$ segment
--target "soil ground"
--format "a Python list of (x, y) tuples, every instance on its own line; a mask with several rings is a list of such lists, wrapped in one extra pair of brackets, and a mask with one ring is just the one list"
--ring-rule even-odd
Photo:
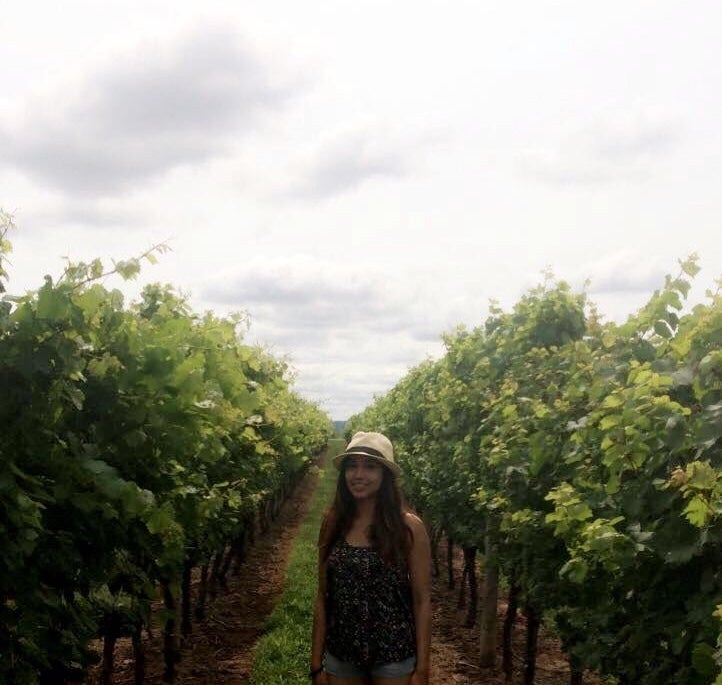
[[(475, 628), (464, 628), (467, 608), (458, 609), (459, 587), (463, 566), (463, 558), (460, 549), (456, 548), (453, 561), (455, 581), (455, 589), (448, 589), (448, 575), (445, 560), (446, 544), (443, 540), (439, 547), (441, 559), (439, 576), (432, 579), (433, 633), (431, 655), (432, 662), (431, 685), (508, 685), (501, 670), (501, 631), (507, 607), (505, 599), (499, 602), (497, 616), (499, 633), (496, 670), (481, 669), (477, 666), (479, 647), (479, 613)], [(540, 632), (535, 681), (536, 685), (567, 685), (569, 681), (569, 666), (557, 639), (546, 632), (542, 626)], [(513, 685), (522, 684), (523, 658), (526, 635), (526, 624), (522, 615), (517, 617), (513, 639), (514, 666)], [(592, 674), (584, 674), (584, 685), (598, 685), (602, 682)], [(477, 561), (477, 575), (481, 591), (481, 579)]]
[[(282, 508), (280, 515), (266, 534), (258, 534), (239, 575), (228, 575), (228, 592), (220, 590), (214, 599), (209, 599), (206, 619), (194, 623), (194, 633), (184, 642), (175, 685), (248, 685), (255, 644), (262, 632), (265, 623), (283, 589), (286, 563), (298, 528), (306, 513), (316, 482), (316, 475), (309, 474)], [(446, 585), (447, 571), (442, 560), (440, 575), (432, 581), (433, 627), (431, 685), (502, 685), (504, 681), (501, 671), (480, 670), (476, 665), (479, 641), (479, 629), (462, 627), (467, 610), (458, 608), (458, 588), (462, 565), (461, 551), (457, 549), (454, 558), (456, 589), (450, 591)], [(536, 685), (567, 685), (569, 677), (568, 666), (557, 641), (541, 629)], [(162, 629), (157, 611), (152, 626), (152, 637), (146, 643), (147, 654), (146, 685), (163, 684)], [(115, 661), (115, 685), (133, 685), (133, 657), (129, 640), (118, 640)], [(516, 661), (513, 684), (521, 683), (521, 658), (525, 636), (523, 617), (519, 617), (514, 636)], [(98, 685), (99, 669), (94, 669), (85, 685)], [(505, 601), (499, 604), (499, 630), (506, 610)], [(585, 685), (599, 685), (597, 678), (585, 677)], [(194, 597), (198, 577), (194, 573)]]

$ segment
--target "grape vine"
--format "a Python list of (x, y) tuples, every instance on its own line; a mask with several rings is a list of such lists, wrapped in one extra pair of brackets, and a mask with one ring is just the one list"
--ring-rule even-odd
[[(103, 284), (110, 273), (131, 279), (164, 248), (160, 245), (140, 257), (116, 263), (107, 271), (101, 262), (69, 263), (59, 280), (47, 276), (41, 288), (20, 296), (3, 295), (0, 304), (0, 543), (0, 681), (8, 683), (54, 683), (80, 678), (94, 657), (88, 643), (95, 637), (105, 638), (103, 682), (111, 682), (114, 640), (130, 634), (136, 648), (136, 682), (143, 678), (142, 630), (148, 621), (151, 603), (160, 589), (166, 605), (166, 677), (172, 678), (178, 655), (178, 633), (192, 630), (189, 587), (190, 568), (201, 565), (205, 579), (222, 579), (231, 564), (240, 561), (257, 517), (264, 523), (332, 433), (331, 421), (317, 406), (299, 397), (290, 387), (286, 363), (242, 342), (238, 319), (196, 314), (171, 286), (146, 285), (139, 301), (126, 306), (122, 293)], [(0, 287), (6, 292), (7, 273), (3, 267), (10, 249), (11, 217), (3, 213), (0, 229)], [(203, 614), (203, 597), (198, 597), (197, 615)]]
[(348, 430), (385, 430), (396, 445), (405, 474), (407, 495), (431, 524), (468, 550), (483, 549), (486, 574), (481, 632), (481, 665), (495, 662), (497, 579), (506, 578), (510, 596), (504, 631), (504, 670), (511, 676), (510, 636), (519, 607), (526, 613), (528, 636), (524, 681), (534, 682), (537, 630), (543, 621), (552, 622), (569, 656), (572, 683), (581, 683), (585, 668), (611, 675), (622, 685), (695, 684), (721, 683), (722, 651), (719, 640), (722, 597), (720, 555), (722, 535), (722, 294), (709, 290), (706, 301), (685, 311), (684, 304), (699, 262), (694, 255), (680, 262), (680, 274), (668, 277), (643, 308), (623, 324), (604, 323), (584, 293), (574, 294), (566, 283), (549, 281), (525, 294), (509, 313), (494, 305), (484, 325), (445, 336), (446, 355), (416, 367), (390, 391), (348, 422)]

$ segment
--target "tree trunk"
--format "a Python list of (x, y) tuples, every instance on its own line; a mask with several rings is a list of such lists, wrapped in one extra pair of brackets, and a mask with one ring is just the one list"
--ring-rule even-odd
[(103, 641), (103, 657), (100, 681), (101, 685), (112, 685), (114, 668), (114, 654), (117, 637), (117, 622), (113, 616), (110, 616), (106, 622), (105, 631)]
[(266, 496), (263, 502), (261, 508), (260, 532), (265, 535), (268, 531), (270, 526), (269, 507), (270, 498)]
[(214, 556), (213, 561), (211, 568), (211, 578), (217, 580), (220, 574), (220, 570), (225, 551), (225, 547), (221, 547), (221, 548), (217, 550)]
[(142, 623), (138, 623), (132, 635), (132, 644), (134, 660), (134, 685), (143, 685), (145, 677), (145, 647), (142, 640)]
[(487, 519), (485, 535), (485, 563), (484, 592), (481, 622), (480, 649), (480, 667), (485, 668), (494, 668), (496, 662), (497, 614), (499, 576), (496, 536), (491, 524)]
[(245, 525), (236, 539), (233, 544), (235, 555), (234, 557), (235, 561), (232, 572), (235, 577), (240, 573), (241, 566), (245, 560), (246, 552), (246, 543), (247, 537), (246, 528)]
[(176, 630), (176, 620), (177, 608), (175, 599), (171, 590), (169, 581), (163, 580), (161, 583), (164, 605), (168, 615), (164, 628), (164, 643), (163, 647), (164, 661), (164, 667), (163, 680), (167, 682), (172, 682), (176, 675), (175, 665), (180, 659), (178, 641)]
[(432, 541), (432, 545), (433, 573), (434, 577), (439, 577), (440, 573), (439, 558), (439, 549), (438, 549), (441, 536), (441, 527), (436, 527), (433, 531), (431, 541)]
[(228, 571), (235, 554), (235, 551), (233, 543), (231, 543), (222, 561), (219, 573), (219, 577), (225, 587), (226, 584), (226, 579)]
[(453, 590), (455, 585), (453, 569), (453, 558), (454, 542), (451, 537), (447, 536), (447, 559), (448, 581), (448, 588)]
[(270, 512), (270, 521), (275, 522), (277, 518), (280, 511), (281, 501), (281, 492), (279, 491), (273, 494), (271, 501)]
[(464, 626), (470, 628), (474, 627), (476, 621), (478, 605), (478, 595), (476, 571), (476, 558), (477, 548), (475, 547), (464, 547), (464, 553), (466, 577), (469, 585), (469, 596), (470, 598), (468, 610)]
[(205, 609), (208, 585), (209, 565), (210, 564), (206, 563), (201, 566), (201, 572), (198, 595), (195, 607), (195, 618), (198, 620), (202, 620), (205, 616)]
[(517, 613), (520, 588), (513, 580), (509, 592), (507, 610), (503, 630), (503, 669), (506, 681), (511, 681), (513, 673), (513, 665), (512, 658), (513, 654), (512, 643), (513, 630)]
[(583, 672), (579, 670), (572, 670), (570, 674), (570, 685), (582, 685), (583, 681)]
[(215, 599), (217, 595), (217, 586), (220, 581), (220, 568), (223, 557), (226, 548), (222, 548), (215, 553), (211, 567), (210, 578), (211, 581), (210, 586), (210, 596), (211, 600)]
[(257, 516), (255, 511), (249, 518), (249, 525), (247, 526), (248, 542), (251, 547), (255, 544), (256, 526), (256, 522)]
[(538, 638), (540, 623), (540, 617), (532, 606), (527, 606), (525, 612), (527, 619), (527, 632), (526, 649), (524, 673), (524, 685), (533, 685), (535, 676), (536, 661)]
[(460, 610), (464, 608), (466, 603), (466, 582), (468, 571), (466, 564), (465, 563), (462, 570), (462, 574), (457, 603), (457, 609)]
[(182, 583), (182, 597), (181, 608), (182, 612), (181, 629), (182, 636), (186, 638), (192, 633), (191, 610), (191, 604), (192, 600), (191, 593), (191, 581), (192, 563), (190, 559), (186, 559), (183, 566)]

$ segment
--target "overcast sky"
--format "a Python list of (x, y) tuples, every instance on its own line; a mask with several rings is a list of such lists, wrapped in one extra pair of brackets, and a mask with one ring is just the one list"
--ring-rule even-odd
[(486, 317), (490, 297), (509, 307), (547, 268), (578, 286), (591, 278), (590, 295), (607, 317), (620, 320), (641, 305), (683, 256), (697, 250), (703, 270), (692, 295), (698, 300), (722, 273), (722, 4), (717, 0), (678, 1), (412, 0), (267, 0), (256, 2), (121, 0), (29, 2), (0, 5), (0, 207), (15, 214), (10, 292), (38, 288), (45, 273), (60, 274), (64, 258), (125, 258), (167, 239), (173, 249), (126, 291), (132, 296), (147, 282), (171, 282), (188, 294), (196, 310), (248, 311), (252, 324), (245, 338), (291, 356), (299, 391), (343, 420), (393, 385), (410, 367), (441, 352), (440, 333), (459, 324), (476, 325)]

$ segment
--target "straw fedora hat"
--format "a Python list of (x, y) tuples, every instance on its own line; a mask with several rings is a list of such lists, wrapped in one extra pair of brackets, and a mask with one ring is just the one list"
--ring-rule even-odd
[(394, 460), (393, 446), (388, 438), (383, 434), (376, 432), (358, 432), (353, 435), (344, 452), (334, 457), (333, 462), (336, 467), (340, 468), (342, 461), (347, 457), (354, 455), (369, 457), (379, 462), (385, 466), (396, 476), (401, 476), (401, 470)]

